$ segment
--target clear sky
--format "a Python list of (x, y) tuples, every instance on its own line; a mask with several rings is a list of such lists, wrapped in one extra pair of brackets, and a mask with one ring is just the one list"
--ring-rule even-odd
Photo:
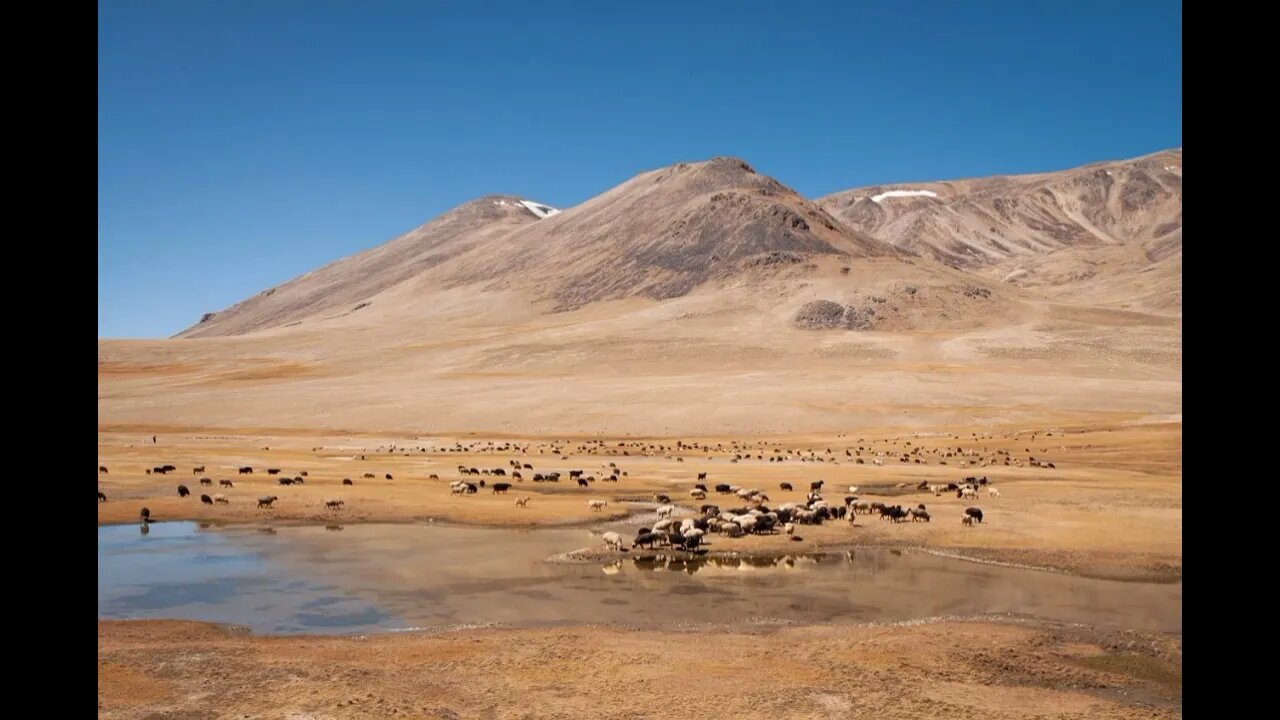
[(99, 0), (98, 336), (164, 337), (278, 282), (390, 239), (465, 201), (490, 193), (511, 193), (560, 207), (577, 204), (644, 170), (721, 155), (734, 155), (810, 197), (860, 185), (1052, 170), (1182, 146), (1181, 2), (1156, 0), (835, 2), (667, 1), (616, 3), (597, 0), (528, 2), (348, 0)]

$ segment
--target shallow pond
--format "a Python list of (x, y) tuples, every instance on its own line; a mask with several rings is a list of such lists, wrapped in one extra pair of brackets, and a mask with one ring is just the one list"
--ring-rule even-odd
[(600, 546), (599, 538), (585, 529), (502, 530), (442, 525), (379, 525), (200, 528), (195, 522), (153, 523), (145, 534), (135, 525), (98, 527), (98, 613), (100, 618), (182, 618), (241, 624), (269, 633), (347, 633), (485, 623), (520, 625), (611, 622), (640, 627), (695, 623), (799, 623), (897, 621), (942, 615), (1017, 614), (1110, 627), (1182, 632), (1182, 584), (1125, 583), (971, 563), (909, 550), (867, 549), (770, 558), (689, 558), (658, 552), (626, 553), (613, 563), (563, 564), (541, 562), (546, 558), (579, 548)]

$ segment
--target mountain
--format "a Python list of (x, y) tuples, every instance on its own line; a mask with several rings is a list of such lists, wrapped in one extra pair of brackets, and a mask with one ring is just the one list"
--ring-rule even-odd
[[(386, 244), (318, 269), (208, 317), (172, 340), (99, 340), (99, 428), (158, 434), (249, 427), (264, 433), (461, 433), (670, 436), (850, 432), (857, 428), (1052, 422), (1107, 423), (1176, 416), (1181, 410), (1180, 151), (1177, 162), (1161, 156), (1037, 176), (876, 187), (862, 202), (884, 207), (884, 223), (844, 221), (839, 201), (812, 202), (733, 157), (683, 163), (646, 172), (578, 205), (559, 210), (524, 198), (500, 194), (471, 201)], [(1009, 237), (989, 237), (991, 252), (949, 253), (945, 235), (894, 236), (895, 217), (945, 217), (958, 228), (1003, 228)], [(1042, 229), (1086, 227), (1092, 236)]]
[(178, 337), (207, 337), (245, 333), (267, 328), (284, 326), (307, 317), (353, 312), (361, 301), (462, 253), (474, 246), (557, 212), (554, 208), (511, 196), (493, 195), (466, 203), (407, 233), (375, 248), (334, 262), (262, 292), (220, 312), (206, 314), (199, 323), (179, 333)]
[[(962, 295), (967, 284), (948, 275), (934, 277), (923, 267), (910, 268), (896, 249), (843, 225), (814, 203), (736, 158), (715, 158), (706, 162), (684, 163), (645, 173), (581, 204), (561, 211), (508, 196), (490, 196), (472, 201), (384, 245), (334, 263), (270, 289), (221, 312), (207, 314), (199, 323), (178, 335), (185, 338), (229, 336), (329, 320), (359, 312), (373, 320), (379, 313), (366, 308), (407, 307), (443, 290), (468, 287), (478, 293), (512, 291), (552, 313), (574, 310), (596, 302), (637, 297), (658, 301), (686, 295), (700, 287), (748, 276), (759, 278), (819, 272), (823, 264), (847, 267), (855, 260), (881, 259), (896, 269), (892, 279), (945, 285)], [(930, 292), (912, 298), (917, 306)]]
[[(1046, 289), (1052, 295), (1060, 288), (1110, 304), (1129, 304), (1150, 309), (1181, 308), (1182, 191), (1182, 148), (1122, 161), (1097, 163), (1059, 172), (951, 181), (879, 185), (840, 192), (821, 198), (817, 204), (855, 230), (875, 237), (890, 247), (935, 258), (953, 267), (967, 269), (1022, 287)], [(1142, 288), (1126, 295), (1125, 286), (1136, 283)]]

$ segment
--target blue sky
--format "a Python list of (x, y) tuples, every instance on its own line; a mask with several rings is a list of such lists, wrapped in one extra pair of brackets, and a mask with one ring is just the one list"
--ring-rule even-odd
[(810, 197), (860, 185), (1050, 170), (1181, 146), (1181, 2), (965, 2), (579, 2), (213, 1), (99, 0), (99, 337), (164, 337), (263, 289), (346, 255), (380, 244), (467, 200), (492, 192), (517, 194), (560, 207), (579, 203), (646, 169), (720, 155), (734, 155)]

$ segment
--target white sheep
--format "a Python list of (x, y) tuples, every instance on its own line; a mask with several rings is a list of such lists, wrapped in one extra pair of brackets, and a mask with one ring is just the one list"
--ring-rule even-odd
[(624, 549), (623, 541), (622, 537), (618, 533), (610, 531), (611, 532), (605, 532), (602, 537), (607, 549), (615, 549), (620, 551)]
[(794, 534), (795, 527), (793, 523), (786, 523), (784, 526), (784, 531), (786, 535), (790, 536)]
[(988, 486), (988, 495), (992, 497), (1000, 497), (1000, 492), (995, 487)]
[(663, 519), (665, 520), (660, 520), (653, 525), (652, 532), (657, 533), (668, 530), (675, 522), (671, 519)]
[(850, 494), (854, 494), (858, 493), (859, 489), (860, 489), (859, 486), (849, 486), (848, 489), (848, 493)]
[(691, 498), (697, 500), (704, 500), (706, 497), (706, 493), (699, 489), (692, 489), (690, 493)]
[(674, 510), (674, 505), (668, 505), (670, 504), (661, 506), (656, 509), (656, 514), (658, 518), (670, 517)]
[(589, 500), (587, 504), (590, 510), (596, 511), (600, 511), (607, 505), (607, 501), (601, 500)]

